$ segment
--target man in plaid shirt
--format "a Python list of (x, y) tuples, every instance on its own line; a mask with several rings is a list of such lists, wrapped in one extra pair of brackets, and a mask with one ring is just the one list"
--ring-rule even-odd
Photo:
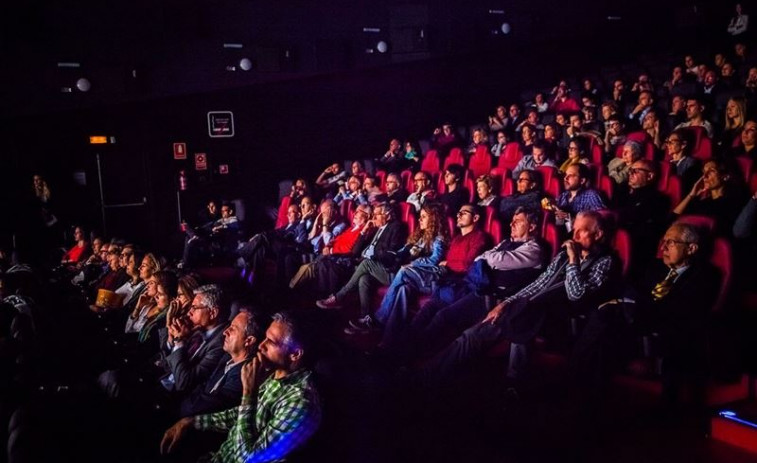
[(290, 453), (303, 445), (315, 432), (320, 424), (321, 416), (319, 396), (313, 383), (312, 374), (305, 366), (307, 359), (308, 334), (297, 316), (287, 312), (276, 314), (259, 347), (259, 354), (243, 367), (241, 376), (243, 386), (242, 401), (239, 407), (215, 413), (184, 418), (167, 430), (161, 443), (161, 453), (169, 453), (190, 428), (201, 430), (228, 431), (228, 436), (219, 450), (209, 456), (208, 461), (221, 463), (234, 462), (283, 462)]
[(422, 374), (426, 380), (438, 379), (448, 376), (451, 372), (506, 338), (511, 341), (508, 377), (520, 380), (527, 359), (526, 345), (540, 330), (549, 312), (558, 319), (571, 312), (570, 305), (588, 307), (599, 294), (610, 286), (613, 266), (613, 259), (603, 245), (605, 229), (601, 215), (594, 211), (582, 211), (576, 217), (572, 238), (567, 240), (544, 272), (533, 282), (494, 307), (481, 322), (467, 330), (431, 362), (424, 367)]

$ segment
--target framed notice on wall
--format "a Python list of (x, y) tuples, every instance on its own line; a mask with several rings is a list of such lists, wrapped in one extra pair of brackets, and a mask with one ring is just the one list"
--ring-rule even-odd
[(211, 111), (207, 113), (208, 121), (208, 126), (209, 136), (213, 138), (232, 137), (234, 136), (234, 128), (233, 113), (230, 111)]

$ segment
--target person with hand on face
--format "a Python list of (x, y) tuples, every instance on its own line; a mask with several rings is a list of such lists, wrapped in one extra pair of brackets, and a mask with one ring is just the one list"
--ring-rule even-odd
[(489, 116), (488, 121), (489, 129), (492, 131), (501, 131), (505, 130), (507, 126), (508, 118), (507, 109), (501, 105), (496, 108), (496, 114), (493, 116)]
[(326, 197), (333, 197), (336, 193), (339, 186), (344, 184), (347, 178), (347, 172), (343, 169), (339, 163), (333, 163), (321, 172), (315, 182), (316, 184), (321, 190)]
[(728, 165), (722, 160), (710, 160), (705, 163), (702, 169), (702, 175), (693, 186), (690, 191), (673, 210), (674, 216), (686, 215), (702, 215), (714, 218), (716, 231), (721, 232), (726, 236), (730, 235), (732, 227), (746, 201), (746, 196), (742, 190), (735, 182)]
[(461, 142), (459, 136), (450, 123), (446, 123), (439, 127), (435, 128), (431, 140), (431, 146), (438, 151), (440, 156), (446, 156), (453, 147), (461, 146)]
[(505, 153), (505, 150), (508, 143), (507, 135), (504, 131), (500, 130), (500, 131), (496, 132), (496, 138), (497, 142), (491, 147), (491, 154), (496, 158), (498, 158)]
[(594, 189), (588, 187), (588, 178), (590, 171), (586, 165), (579, 163), (570, 166), (566, 169), (564, 179), (564, 185), (565, 191), (558, 196), (555, 203), (555, 216), (556, 220), (559, 225), (565, 224), (566, 228), (570, 231), (569, 226), (572, 225), (571, 220), (576, 217), (579, 212), (591, 210), (594, 211), (606, 208), (600, 194)]
[(398, 172), (402, 170), (406, 164), (401, 143), (399, 139), (394, 138), (390, 140), (389, 147), (386, 153), (375, 161), (377, 167), (386, 171), (387, 172)]
[[(167, 374), (160, 381), (165, 389), (176, 392), (188, 392), (207, 379), (214, 369), (223, 354), (223, 333), (228, 317), (228, 308), (221, 290), (216, 284), (199, 286), (195, 291), (195, 295), (186, 317), (175, 317), (172, 312), (166, 316), (167, 336), (163, 348), (163, 365)], [(176, 305), (171, 310), (176, 311)]]
[(333, 200), (326, 199), (321, 204), (319, 213), (315, 220), (312, 228), (308, 237), (315, 253), (317, 254), (321, 252), (324, 246), (327, 246), (332, 240), (346, 229), (346, 223), (340, 218), (339, 213)]
[(257, 356), (259, 342), (263, 340), (266, 322), (265, 317), (243, 306), (223, 333), (224, 338), (223, 345), (224, 355), (207, 381), (199, 385), (187, 396), (182, 400), (179, 406), (179, 415), (183, 417), (225, 410), (240, 404), (242, 393), (241, 371), (244, 365)]
[(456, 370), (504, 339), (511, 340), (510, 361), (507, 376), (514, 380), (522, 378), (527, 361), (527, 345), (539, 331), (547, 318), (562, 319), (586, 309), (608, 289), (612, 278), (613, 258), (604, 246), (605, 236), (605, 226), (601, 215), (594, 211), (585, 211), (578, 214), (575, 221), (572, 238), (564, 242), (561, 250), (553, 259), (545, 271), (532, 282), (491, 309), (479, 323), (468, 329), (440, 354), (424, 366), (420, 377), (429, 383), (447, 378)]
[(339, 186), (338, 193), (334, 196), (333, 201), (338, 205), (345, 201), (352, 201), (356, 205), (367, 204), (368, 200), (362, 191), (362, 182), (360, 178), (356, 176), (351, 176), (345, 185)]
[(309, 187), (306, 180), (298, 177), (293, 184), (289, 195), (290, 197), (290, 204), (299, 205), (303, 197), (310, 195)]
[(183, 418), (166, 431), (160, 444), (161, 454), (172, 453), (177, 445), (191, 429), (200, 430), (228, 431), (228, 436), (218, 451), (209, 456), (208, 461), (219, 463), (262, 461), (282, 461), (309, 440), (319, 427), (321, 420), (321, 408), (319, 396), (309, 366), (313, 350), (311, 341), (313, 334), (303, 321), (301, 315), (293, 312), (276, 313), (259, 347), (257, 356), (243, 366), (241, 371), (242, 389), (241, 404), (237, 407), (219, 412)]
[(406, 202), (413, 205), (416, 211), (419, 212), (421, 208), (427, 201), (435, 199), (436, 193), (431, 184), (431, 177), (426, 171), (418, 171), (413, 176), (414, 191), (407, 197)]
[(648, 138), (653, 144), (657, 152), (661, 151), (664, 147), (664, 137), (661, 130), (660, 123), (660, 118), (656, 110), (654, 109), (648, 111), (642, 120), (641, 129), (647, 134)]

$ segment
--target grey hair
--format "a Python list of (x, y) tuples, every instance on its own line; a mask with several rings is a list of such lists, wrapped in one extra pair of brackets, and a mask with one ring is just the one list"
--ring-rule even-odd
[(691, 244), (699, 244), (701, 239), (701, 234), (698, 228), (691, 224), (679, 221), (677, 221), (669, 228), (673, 229), (677, 229), (681, 234), (683, 242), (684, 241)]
[(642, 156), (642, 146), (640, 143), (630, 140), (632, 141), (627, 141), (624, 145), (624, 147), (628, 147), (630, 148), (632, 152), (632, 156), (635, 160), (641, 158)]
[(200, 286), (194, 290), (194, 295), (202, 298), (204, 305), (210, 308), (216, 308), (219, 312), (219, 319), (225, 321), (228, 319), (229, 312), (229, 308), (224, 301), (224, 294), (219, 285), (213, 284), (208, 284)]

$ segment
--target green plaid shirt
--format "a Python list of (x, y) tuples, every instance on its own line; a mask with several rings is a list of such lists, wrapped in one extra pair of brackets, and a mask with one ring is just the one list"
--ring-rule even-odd
[(217, 452), (213, 454), (210, 461), (220, 463), (279, 462), (313, 435), (320, 424), (321, 412), (319, 397), (311, 378), (312, 372), (305, 370), (298, 370), (281, 379), (267, 378), (260, 386), (257, 397), (257, 406), (253, 405), (249, 397), (244, 397), (239, 407), (215, 413), (197, 416), (194, 423), (195, 429), (204, 430), (229, 431), (228, 436)]

